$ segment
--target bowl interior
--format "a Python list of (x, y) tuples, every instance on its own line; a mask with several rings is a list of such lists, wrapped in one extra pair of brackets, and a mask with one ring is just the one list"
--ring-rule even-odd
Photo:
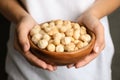
[(51, 50), (51, 52), (47, 50), (43, 49), (41, 49), (36, 45), (32, 42), (30, 34), (29, 33), (28, 37), (30, 44), (32, 53), (34, 54), (39, 58), (46, 61), (48, 63), (55, 65), (65, 65), (74, 63), (85, 57), (86, 55), (90, 54), (90, 53), (92, 50), (94, 46), (95, 40), (95, 34), (91, 31), (88, 29), (87, 30), (88, 34), (91, 36), (91, 40), (88, 45), (78, 50), (71, 52), (52, 52)]
[(89, 31), (89, 33), (92, 37), (92, 39), (88, 45), (87, 46), (80, 49), (76, 51), (70, 52), (52, 52), (42, 49), (38, 48), (31, 40), (30, 36), (29, 35), (30, 46), (31, 44), (31, 49), (32, 53), (38, 57), (39, 58), (47, 62), (48, 63), (55, 65), (65, 65), (74, 63), (78, 61), (83, 58), (89, 54), (91, 53), (89, 52), (91, 52), (95, 42), (95, 37), (94, 33), (93, 33)]

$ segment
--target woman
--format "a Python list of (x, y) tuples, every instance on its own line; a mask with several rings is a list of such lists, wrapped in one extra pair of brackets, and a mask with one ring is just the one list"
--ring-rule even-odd
[[(113, 54), (114, 50), (111, 38), (109, 31), (109, 27), (108, 22), (106, 15), (110, 14), (114, 10), (119, 7), (120, 1), (118, 0), (75, 0), (58, 0), (28, 0), (20, 0), (24, 6), (25, 8), (21, 7), (17, 0), (1, 0), (0, 3), (0, 10), (3, 15), (12, 22), (10, 34), (10, 38), (8, 44), (8, 54), (6, 62), (6, 70), (9, 76), (9, 80), (111, 80), (111, 71), (110, 67), (111, 65), (111, 61)], [(55, 20), (53, 19), (59, 19), (77, 21), (81, 24), (85, 25), (96, 34), (96, 41), (95, 45), (93, 49), (93, 52), (82, 60), (74, 64), (63, 66), (54, 66), (43, 61), (34, 56), (29, 50), (30, 48), (29, 42), (27, 36), (31, 28), (37, 24), (40, 23), (51, 20)], [(106, 46), (105, 47), (105, 42), (110, 44), (106, 44)], [(14, 47), (10, 46), (14, 44)]]

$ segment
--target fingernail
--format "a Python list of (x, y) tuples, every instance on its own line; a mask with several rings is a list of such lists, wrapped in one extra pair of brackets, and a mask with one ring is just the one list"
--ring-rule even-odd
[(27, 42), (24, 46), (24, 51), (27, 51), (28, 49), (28, 47)]
[(79, 64), (74, 67), (77, 69), (84, 66), (84, 64)]
[(50, 72), (54, 71), (54, 68), (49, 68), (49, 71), (52, 71)]
[(76, 65), (75, 67), (77, 70), (80, 66), (81, 65)]
[(74, 64), (70, 64), (72, 65), (67, 66), (67, 68), (71, 68), (75, 65)]
[(43, 70), (44, 69), (47, 69), (47, 65), (42, 65)]
[(99, 47), (95, 47), (95, 52), (98, 53), (99, 51)]

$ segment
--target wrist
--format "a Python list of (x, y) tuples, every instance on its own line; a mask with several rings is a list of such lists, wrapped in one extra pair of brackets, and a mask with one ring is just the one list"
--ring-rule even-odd
[(102, 16), (100, 12), (96, 10), (91, 8), (92, 9), (88, 9), (88, 10), (84, 12), (91, 15), (97, 18), (97, 19), (101, 19), (104, 15), (103, 14)]
[(108, 15), (114, 11), (118, 8), (120, 7), (120, 1), (118, 0), (96, 0), (94, 4), (86, 11), (89, 12), (97, 18), (100, 19), (105, 16)]
[(23, 20), (24, 18), (29, 17), (30, 17), (30, 15), (26, 13), (25, 14), (17, 15), (16, 17), (16, 21), (15, 19), (14, 23), (17, 24)]

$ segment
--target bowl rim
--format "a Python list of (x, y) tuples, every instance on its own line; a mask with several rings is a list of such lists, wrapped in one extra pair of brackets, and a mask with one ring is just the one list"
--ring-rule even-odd
[(92, 38), (91, 39), (91, 40), (88, 45), (78, 50), (73, 51), (69, 52), (61, 52), (49, 51), (45, 49), (40, 49), (37, 45), (32, 42), (30, 34), (29, 33), (28, 37), (30, 44), (30, 48), (33, 48), (40, 51), (40, 52), (50, 55), (50, 54), (53, 55), (63, 55), (61, 54), (71, 55), (75, 53), (76, 53), (86, 50), (90, 47), (91, 47), (94, 42), (95, 44), (95, 38), (96, 40), (95, 35), (91, 30), (87, 29), (87, 31)]

